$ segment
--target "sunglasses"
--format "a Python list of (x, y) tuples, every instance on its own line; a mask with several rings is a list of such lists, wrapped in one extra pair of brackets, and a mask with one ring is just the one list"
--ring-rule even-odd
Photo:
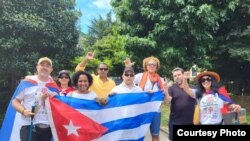
[(127, 77), (130, 76), (130, 77), (134, 77), (134, 74), (125, 74), (127, 73), (123, 74)]
[(62, 77), (58, 77), (61, 79), (69, 79), (69, 77), (64, 76)]
[(107, 68), (99, 68), (99, 70), (103, 71), (107, 71), (109, 69)]
[(148, 63), (150, 64), (147, 64), (147, 66), (157, 66), (157, 64), (152, 63)]
[(212, 81), (212, 78), (210, 77), (206, 78), (202, 78), (201, 81), (203, 84), (205, 81), (210, 82)]

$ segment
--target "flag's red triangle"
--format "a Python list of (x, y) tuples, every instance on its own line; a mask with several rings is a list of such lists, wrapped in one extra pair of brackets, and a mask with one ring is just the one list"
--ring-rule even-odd
[[(80, 113), (79, 112), (68, 105), (54, 98), (50, 98), (50, 104), (52, 115), (53, 121), (57, 132), (58, 140), (61, 141), (90, 141), (94, 139), (98, 138), (104, 133), (107, 131), (107, 128), (103, 126), (84, 115)], [(75, 130), (74, 130), (69, 131), (65, 128), (70, 126), (69, 125), (73, 125)]]

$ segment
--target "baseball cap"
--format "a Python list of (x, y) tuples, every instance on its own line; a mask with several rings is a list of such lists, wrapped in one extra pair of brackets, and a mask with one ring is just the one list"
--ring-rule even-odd
[(52, 67), (52, 62), (50, 58), (46, 57), (41, 57), (43, 58), (40, 58), (37, 64), (41, 64), (43, 62), (48, 62)]
[(124, 72), (125, 73), (129, 72), (134, 73), (135, 73), (133, 68), (131, 67), (125, 67)]
[(69, 72), (66, 70), (61, 70), (58, 74), (57, 78), (58, 78), (63, 74), (65, 74), (70, 78)]

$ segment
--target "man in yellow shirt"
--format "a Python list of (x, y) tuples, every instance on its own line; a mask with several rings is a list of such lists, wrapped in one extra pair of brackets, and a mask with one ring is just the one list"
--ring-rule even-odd
[[(99, 96), (97, 97), (106, 98), (112, 89), (112, 88), (116, 86), (115, 82), (112, 79), (108, 78), (108, 68), (107, 64), (103, 63), (100, 63), (97, 69), (97, 71), (98, 75), (92, 74), (93, 78), (93, 83), (89, 90), (93, 91)], [(87, 64), (90, 60), (94, 59), (94, 53), (92, 52), (88, 52), (85, 58), (76, 66), (75, 71), (81, 71), (85, 70), (85, 68)]]

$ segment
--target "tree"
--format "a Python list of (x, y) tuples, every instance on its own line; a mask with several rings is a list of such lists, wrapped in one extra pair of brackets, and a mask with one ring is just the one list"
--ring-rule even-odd
[[(250, 93), (249, 87), (250, 87), (245, 77), (250, 73), (249, 64), (249, 34), (250, 18), (249, 13), (250, 5), (249, 0), (229, 0), (225, 1), (209, 0), (161, 0), (157, 1), (149, 0), (140, 0), (136, 1), (130, 0), (112, 0), (111, 2), (120, 24), (122, 34), (128, 35), (132, 38), (141, 38), (155, 42), (155, 45), (150, 47), (151, 49), (152, 55), (158, 56), (166, 67), (164, 72), (168, 72), (174, 67), (179, 66), (187, 69), (196, 64), (202, 69), (213, 69), (218, 71), (226, 81), (235, 80), (235, 86), (239, 88), (238, 92), (244, 89)], [(143, 47), (148, 50), (148, 46), (141, 47), (140, 41), (133, 45), (133, 48), (126, 48), (128, 51), (135, 52), (134, 56), (138, 58), (145, 58), (144, 54), (138, 54), (138, 50), (142, 50)]]
[(93, 45), (97, 40), (102, 39), (102, 37), (109, 35), (112, 33), (112, 27), (114, 24), (114, 22), (112, 20), (112, 13), (111, 11), (106, 15), (105, 19), (101, 16), (99, 14), (99, 17), (92, 20), (91, 21), (91, 25), (89, 27), (88, 32), (85, 37), (86, 39), (85, 46), (88, 47)]
[[(159, 57), (162, 63), (168, 65), (168, 70), (174, 68), (172, 67), (180, 66), (186, 69), (191, 67), (194, 63), (200, 67), (205, 68), (212, 68), (211, 59), (209, 52), (216, 48), (216, 43), (215, 36), (220, 28), (220, 24), (229, 20), (230, 14), (234, 11), (238, 4), (239, 0), (222, 1), (214, 1), (206, 0), (202, 1), (198, 0), (187, 0), (189, 1), (181, 0), (161, 0), (157, 1), (149, 0), (145, 1), (121, 0), (112, 0), (112, 5), (117, 16), (117, 20), (121, 23), (121, 33), (133, 37), (137, 37), (149, 39), (156, 43), (153, 55)], [(141, 58), (145, 58), (144, 54), (133, 54), (136, 55), (141, 55)]]
[(74, 10), (74, 1), (54, 0), (45, 1), (41, 0), (25, 0), (21, 1), (17, 0), (1, 0), (0, 22), (1, 26), (0, 31), (0, 57), (1, 67), (0, 72), (1, 84), (5, 84), (5, 86), (11, 86), (13, 89), (21, 77), (33, 73), (35, 65), (39, 57), (46, 56), (50, 57), (53, 61), (55, 72), (61, 69), (71, 67), (70, 60), (78, 53), (76, 45), (78, 40), (78, 31), (75, 24), (80, 14)]
[(250, 94), (250, 83), (246, 77), (250, 72), (250, 47), (249, 49), (250, 41), (250, 2), (246, 0), (242, 0), (236, 8), (235, 12), (231, 13), (229, 21), (222, 24), (221, 25), (219, 33), (217, 36), (218, 49), (214, 52), (216, 56), (214, 58), (213, 62), (220, 73), (224, 79), (224, 82), (232, 89), (230, 89), (233, 93), (238, 94), (245, 93)]
[(110, 70), (109, 69), (109, 74), (113, 76), (121, 76), (122, 73), (124, 68), (124, 63), (123, 61), (127, 58), (125, 57), (129, 57), (125, 51), (125, 47), (124, 45), (127, 40), (127, 36), (120, 36), (118, 32), (118, 27), (117, 23), (112, 21), (112, 13), (110, 12), (105, 16), (107, 17), (103, 18), (100, 15), (98, 19), (94, 18), (91, 22), (88, 33), (80, 37), (81, 40), (80, 45), (83, 49), (83, 52), (84, 56), (82, 55), (75, 58), (74, 63), (75, 65), (79, 63), (83, 58), (87, 52), (91, 51), (95, 51), (95, 60), (88, 63), (87, 67), (88, 71), (93, 72), (97, 66), (100, 62), (104, 62), (109, 66)]
[[(101, 39), (97, 39), (92, 46), (88, 46), (88, 49), (84, 48), (84, 56), (79, 56), (75, 58), (74, 63), (74, 64), (78, 64), (84, 58), (88, 51), (94, 51), (95, 53), (95, 60), (93, 60), (87, 64), (87, 67), (88, 71), (94, 73), (95, 68), (99, 65), (100, 62), (104, 62), (109, 66), (110, 70), (109, 69), (109, 74), (113, 76), (121, 76), (122, 73), (124, 68), (124, 62), (123, 62), (128, 56), (125, 50), (125, 46), (124, 45), (127, 40), (127, 38), (128, 37), (119, 35), (117, 29), (117, 25), (113, 23), (112, 28), (112, 29), (108, 35), (102, 36), (102, 38)], [(87, 39), (83, 39), (82, 42), (86, 42)]]

